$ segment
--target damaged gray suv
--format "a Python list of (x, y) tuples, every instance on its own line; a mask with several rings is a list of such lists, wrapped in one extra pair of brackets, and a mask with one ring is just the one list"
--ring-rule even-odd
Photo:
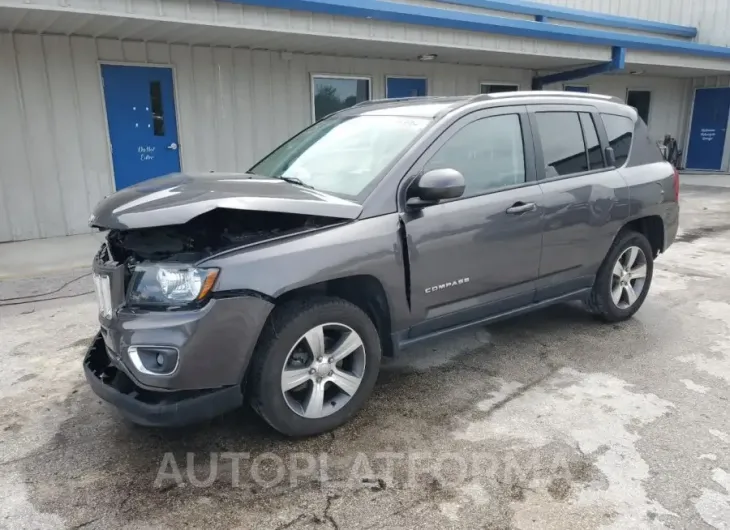
[(635, 110), (608, 96), (551, 92), (519, 92), (455, 98), (421, 98), (366, 102), (327, 117), (293, 137), (244, 174), (170, 175), (138, 184), (107, 197), (96, 207), (89, 224), (109, 232), (93, 263), (101, 327), (83, 362), (91, 389), (134, 422), (147, 425), (181, 425), (219, 415), (248, 403), (274, 428), (289, 436), (311, 435), (333, 429), (353, 417), (372, 393), (383, 356), (394, 356), (402, 348), (433, 337), (566, 301), (580, 300), (601, 319), (615, 323), (629, 318), (642, 306), (651, 285), (654, 259), (672, 244), (678, 229), (679, 174), (662, 156)]

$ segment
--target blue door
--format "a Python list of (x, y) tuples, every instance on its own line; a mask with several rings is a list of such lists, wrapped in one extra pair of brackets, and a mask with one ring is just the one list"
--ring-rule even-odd
[(687, 169), (718, 171), (722, 169), (723, 156), (728, 123), (730, 115), (730, 88), (710, 88), (706, 89), (697, 89), (695, 96), (694, 105), (686, 164)]
[(180, 171), (179, 146), (175, 106), (172, 69), (168, 68), (109, 65), (102, 65), (102, 75), (116, 189), (118, 190), (151, 178)]
[(424, 78), (412, 78), (388, 77), (386, 81), (386, 98), (393, 98), (416, 97), (427, 96), (427, 80)]

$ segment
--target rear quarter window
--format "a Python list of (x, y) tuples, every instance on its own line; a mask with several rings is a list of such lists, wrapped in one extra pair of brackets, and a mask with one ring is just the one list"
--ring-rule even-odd
[(635, 125), (633, 145), (627, 166), (632, 167), (666, 161), (665, 160), (656, 142), (651, 139), (648, 128), (643, 119), (638, 119)]
[(624, 116), (608, 114), (601, 114), (604, 123), (610, 146), (614, 151), (617, 167), (622, 167), (627, 164), (631, 149), (635, 126), (633, 120)]

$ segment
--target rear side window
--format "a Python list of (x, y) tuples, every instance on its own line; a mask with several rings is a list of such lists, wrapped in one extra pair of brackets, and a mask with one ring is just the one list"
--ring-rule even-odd
[(550, 178), (584, 172), (590, 169), (588, 161), (581, 123), (577, 112), (538, 112), (536, 117), (545, 165), (545, 177)]
[(607, 114), (601, 114), (602, 118), (604, 122), (610, 146), (614, 150), (617, 167), (621, 167), (626, 164), (631, 149), (634, 127), (633, 119), (622, 116)]

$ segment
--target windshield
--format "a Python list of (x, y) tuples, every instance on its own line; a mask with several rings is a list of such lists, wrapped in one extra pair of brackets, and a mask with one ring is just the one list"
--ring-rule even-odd
[(421, 118), (375, 115), (362, 115), (351, 117), (334, 117), (318, 122), (281, 146), (252, 168), (250, 172), (261, 176), (299, 179), (303, 184), (319, 190), (357, 200), (361, 199), (382, 172), (417, 136), (428, 124), (430, 120)]

